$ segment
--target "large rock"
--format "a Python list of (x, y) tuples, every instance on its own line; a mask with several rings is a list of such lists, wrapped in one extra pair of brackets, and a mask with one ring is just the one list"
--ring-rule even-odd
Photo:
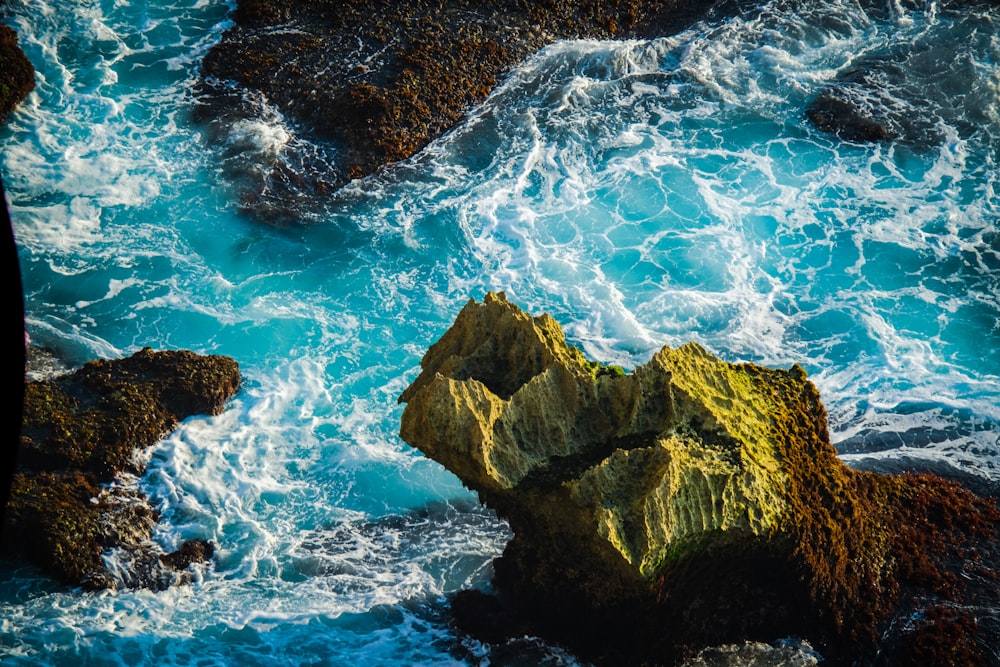
[(408, 158), (456, 124), (468, 110), (483, 102), (504, 75), (531, 53), (558, 38), (622, 38), (670, 34), (716, 3), (712, 0), (586, 0), (582, 2), (505, 0), (447, 0), (400, 2), (357, 0), (240, 0), (234, 15), (235, 25), (205, 57), (202, 69), (200, 117), (214, 126), (213, 134), (226, 144), (245, 144), (241, 132), (267, 113), (266, 104), (274, 106), (297, 132), (325, 145), (327, 150), (289, 140), (280, 151), (257, 151), (258, 166), (245, 165), (248, 150), (226, 160), (228, 171), (245, 181), (244, 207), (255, 212), (276, 211), (325, 194), (349, 180), (371, 174), (383, 166)]
[[(198, 414), (218, 414), (241, 383), (237, 362), (228, 357), (199, 355), (188, 351), (156, 351), (146, 348), (125, 359), (90, 362), (75, 372), (50, 380), (27, 382), (17, 470), (13, 478), (3, 529), (3, 550), (26, 558), (61, 581), (93, 588), (136, 586), (159, 588), (178, 580), (177, 571), (212, 555), (212, 544), (198, 540), (185, 543), (175, 552), (167, 555), (149, 539), (158, 517), (149, 503), (133, 486), (113, 484), (123, 472), (141, 473), (133, 453), (156, 443), (183, 419)], [(102, 554), (117, 548), (124, 570), (112, 573), (106, 567)]]
[[(403, 394), (402, 438), (449, 469), (509, 521), (515, 536), (496, 565), (496, 582), (518, 632), (540, 632), (567, 643), (591, 659), (608, 663), (671, 662), (684, 648), (749, 639), (773, 640), (795, 633), (818, 644), (833, 662), (873, 655), (878, 634), (918, 589), (921, 595), (954, 597), (967, 555), (990, 553), (983, 577), (996, 571), (996, 548), (988, 546), (1000, 523), (997, 506), (945, 481), (926, 477), (890, 477), (851, 471), (840, 462), (828, 437), (825, 412), (817, 391), (798, 365), (786, 371), (720, 361), (696, 344), (661, 351), (630, 374), (586, 360), (582, 353), (566, 344), (559, 325), (549, 316), (530, 317), (499, 294), (488, 294), (482, 304), (470, 300), (446, 334), (426, 352), (420, 375)], [(462, 607), (476, 607), (463, 595)]]
[(35, 83), (33, 66), (19, 46), (16, 32), (8, 26), (0, 24), (0, 122), (3, 122), (6, 118), (27, 95), (34, 89)]

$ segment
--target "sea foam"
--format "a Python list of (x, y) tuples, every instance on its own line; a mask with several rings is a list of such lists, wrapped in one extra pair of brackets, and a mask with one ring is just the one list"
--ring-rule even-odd
[[(530, 312), (550, 312), (588, 356), (632, 369), (660, 347), (695, 340), (726, 359), (806, 367), (828, 407), (832, 435), (849, 463), (879, 469), (930, 468), (1000, 483), (1000, 260), (998, 162), (1000, 27), (993, 7), (956, 14), (932, 2), (865, 5), (837, 0), (767, 2), (739, 16), (646, 42), (565, 41), (551, 45), (515, 69), (483, 105), (411, 161), (299, 206), (280, 224), (266, 226), (240, 213), (241, 173), (270, 167), (314, 177), (331, 156), (260, 101), (261, 117), (229, 128), (230, 153), (197, 116), (193, 92), (200, 57), (230, 24), (225, 6), (202, 2), (92, 4), (33, 0), (6, 6), (39, 73), (37, 89), (1, 132), (0, 162), (18, 236), (30, 338), (78, 364), (96, 357), (122, 356), (144, 345), (228, 354), (240, 361), (244, 387), (221, 416), (190, 419), (153, 451), (140, 484), (164, 516), (154, 538), (167, 550), (192, 537), (213, 540), (218, 554), (189, 587), (93, 594), (61, 590), (31, 571), (9, 567), (0, 572), (0, 654), (5, 664), (466, 664), (489, 659), (488, 647), (463, 645), (447, 624), (447, 595), (463, 587), (489, 587), (490, 564), (510, 536), (504, 522), (483, 511), (457, 480), (398, 440), (399, 394), (419, 372), (419, 360), (469, 298), (497, 289)], [(804, 117), (807, 103), (841, 74), (890, 56), (906, 71), (887, 93), (928, 113), (927, 141), (859, 144), (821, 133)], [(520, 649), (550, 664), (572, 664), (558, 649), (528, 642)], [(927, 97), (944, 78), (959, 89)]]

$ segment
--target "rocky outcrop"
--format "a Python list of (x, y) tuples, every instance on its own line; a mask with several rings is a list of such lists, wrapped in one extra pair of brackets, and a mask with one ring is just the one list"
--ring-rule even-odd
[[(0, 24), (0, 122), (3, 122), (6, 118), (27, 95), (33, 90), (35, 85), (34, 70), (29, 60), (19, 46), (16, 32), (8, 26)], [(0, 7), (4, 2), (0, 1)]]
[[(989, 124), (982, 111), (995, 96), (994, 84), (982, 72), (976, 58), (959, 55), (986, 49), (997, 18), (997, 3), (986, 0), (947, 0), (924, 7), (912, 2), (897, 6), (876, 2), (861, 2), (862, 11), (877, 25), (896, 25), (902, 15), (928, 22), (922, 30), (883, 34), (893, 42), (859, 55), (816, 93), (805, 109), (806, 117), (819, 129), (853, 142), (898, 142), (918, 151), (940, 146), (954, 130), (963, 138), (982, 132), (984, 124)], [(920, 19), (923, 11), (930, 12)]]
[(1000, 514), (994, 501), (979, 498), (949, 482), (925, 476), (891, 477), (853, 471), (840, 462), (828, 437), (825, 413), (817, 391), (801, 368), (778, 370), (720, 361), (695, 343), (662, 351), (631, 373), (588, 361), (580, 351), (567, 345), (558, 324), (549, 316), (530, 317), (499, 294), (489, 294), (482, 304), (470, 300), (446, 334), (424, 355), (421, 374), (403, 394), (402, 438), (452, 471), (510, 522), (514, 537), (494, 567), (501, 600), (477, 605), (474, 594), (458, 596), (456, 606), (491, 615), (494, 635), (507, 613), (512, 632), (537, 632), (565, 642), (590, 659), (609, 664), (670, 663), (687, 648), (755, 639), (766, 641), (797, 634), (815, 643), (834, 664), (874, 655), (880, 631), (898, 614), (913, 613), (913, 599), (959, 599), (962, 577), (994, 577), (1000, 557), (991, 542), (1000, 528)]
[[(503, 0), (445, 0), (402, 2), (347, 0), (317, 2), (302, 0), (240, 0), (234, 15), (235, 24), (203, 60), (200, 118), (232, 128), (244, 117), (260, 118), (262, 96), (301, 132), (332, 147), (329, 154), (320, 160), (314, 148), (287, 146), (281, 154), (268, 154), (265, 168), (252, 170), (258, 177), (244, 203), (248, 208), (267, 209), (269, 201), (321, 195), (351, 179), (367, 175), (386, 165), (411, 156), (457, 123), (468, 110), (481, 103), (508, 71), (537, 49), (558, 38), (621, 38), (669, 34), (715, 3), (710, 1), (588, 0), (583, 2)], [(328, 158), (333, 164), (313, 165)]]
[[(113, 484), (122, 473), (140, 473), (133, 453), (156, 443), (183, 419), (196, 414), (218, 414), (240, 384), (237, 362), (227, 357), (198, 355), (188, 351), (156, 351), (146, 348), (125, 359), (90, 362), (75, 372), (50, 380), (26, 382), (18, 467), (13, 477), (3, 530), (3, 550), (26, 558), (61, 581), (90, 588), (137, 587), (160, 588), (183, 578), (178, 571), (212, 556), (212, 544), (198, 539), (184, 544), (175, 552), (167, 554), (149, 540), (157, 519), (155, 509), (131, 485)], [(101, 555), (115, 548), (123, 570), (109, 572)]]

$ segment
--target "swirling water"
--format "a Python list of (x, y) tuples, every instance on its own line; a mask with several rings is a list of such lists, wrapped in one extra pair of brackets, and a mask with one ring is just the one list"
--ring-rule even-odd
[[(168, 549), (193, 536), (213, 540), (217, 557), (192, 585), (167, 590), (85, 593), (60, 589), (25, 567), (0, 569), (0, 658), (4, 665), (331, 665), (466, 664), (491, 659), (483, 646), (457, 644), (446, 620), (446, 594), (464, 587), (488, 585), (491, 559), (503, 549), (509, 533), (457, 480), (398, 440), (399, 393), (415, 377), (422, 351), (444, 331), (466, 299), (497, 289), (531, 312), (548, 311), (591, 358), (632, 367), (663, 345), (696, 340), (726, 359), (805, 367), (824, 395), (834, 441), (852, 465), (891, 469), (925, 466), (1000, 485), (1000, 14), (987, 3), (954, 10), (935, 1), (778, 0), (651, 42), (557, 42), (526, 62), (467, 121), (405, 165), (356, 183), (279, 226), (241, 215), (234, 159), (250, 171), (308, 143), (276, 111), (232, 129), (227, 149), (193, 119), (198, 61), (228, 24), (229, 5), (201, 0), (13, 0), (4, 10), (37, 70), (37, 89), (0, 132), (0, 163), (18, 239), (30, 338), (74, 363), (127, 354), (144, 345), (226, 354), (239, 360), (246, 384), (221, 417), (190, 419), (150, 453), (147, 475), (135, 482), (154, 499), (164, 518), (155, 538)], [(803, 113), (811, 100), (842, 72), (888, 61), (898, 75), (878, 94), (926, 131), (877, 145), (847, 142), (812, 128)], [(550, 665), (573, 662), (554, 648), (537, 659)]]

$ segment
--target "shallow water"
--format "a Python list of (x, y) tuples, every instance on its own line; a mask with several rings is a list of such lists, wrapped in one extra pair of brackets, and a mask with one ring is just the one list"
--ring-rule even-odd
[[(227, 25), (228, 5), (205, 2), (15, 0), (4, 10), (38, 72), (36, 91), (0, 132), (0, 168), (10, 201), (26, 290), (27, 326), (32, 342), (54, 348), (71, 363), (127, 354), (144, 345), (230, 355), (240, 362), (246, 385), (220, 417), (190, 419), (149, 456), (148, 474), (134, 482), (155, 499), (164, 519), (155, 537), (168, 549), (193, 536), (214, 541), (217, 557), (193, 585), (171, 590), (86, 594), (58, 589), (24, 568), (0, 570), (0, 656), (5, 664), (309, 665), (470, 664), (489, 659), (485, 647), (457, 643), (447, 624), (445, 596), (463, 587), (489, 585), (490, 564), (510, 535), (455, 479), (398, 440), (399, 394), (416, 375), (420, 358), (468, 299), (496, 289), (532, 313), (548, 311), (591, 358), (633, 368), (662, 346), (696, 340), (725, 359), (806, 367), (829, 409), (831, 434), (849, 464), (890, 469), (927, 466), (1000, 485), (1000, 15), (989, 7), (953, 12), (939, 3), (769, 2), (750, 12), (655, 41), (559, 42), (526, 62), (467, 121), (405, 165), (359, 182), (270, 226), (240, 212), (245, 175), (282, 159), (315, 171), (336, 151), (312, 146), (274, 111), (218, 134), (193, 120), (198, 61)], [(915, 132), (889, 144), (853, 144), (815, 130), (804, 116), (808, 103), (841, 73), (861, 65), (892, 72), (880, 94), (914, 121)], [(551, 649), (542, 659), (561, 665), (572, 659)]]

